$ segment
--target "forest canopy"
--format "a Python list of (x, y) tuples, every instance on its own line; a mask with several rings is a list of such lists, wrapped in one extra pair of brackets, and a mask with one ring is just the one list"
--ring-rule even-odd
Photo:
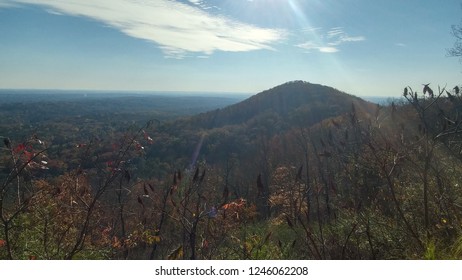
[(459, 87), (444, 88), (425, 85), (418, 89), (404, 87), (402, 99), (385, 106), (374, 104), (332, 88), (300, 81), (294, 81), (275, 87), (236, 104), (196, 115), (178, 117), (177, 103), (173, 102), (171, 114), (131, 105), (145, 100), (110, 101), (103, 98), (87, 107), (75, 107), (82, 103), (63, 101), (58, 108), (48, 100), (10, 104), (1, 111), (2, 126), (0, 219), (0, 258), (5, 259), (443, 259), (461, 258), (461, 222), (462, 193), (460, 189), (462, 138), (461, 113), (462, 97)]

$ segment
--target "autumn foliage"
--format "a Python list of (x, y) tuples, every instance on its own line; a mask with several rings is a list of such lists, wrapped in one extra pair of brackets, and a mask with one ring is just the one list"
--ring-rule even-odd
[(77, 126), (77, 121), (56, 122), (54, 130), (35, 131), (26, 136), (10, 134), (2, 138), (0, 184), (0, 258), (7, 259), (423, 259), (462, 258), (461, 176), (462, 126), (462, 97), (459, 88), (438, 88), (426, 83), (420, 91), (407, 86), (403, 91), (403, 98), (386, 105), (376, 105), (328, 88), (301, 82), (292, 82), (262, 93), (241, 104), (192, 117), (168, 121), (126, 122), (127, 114), (120, 118), (116, 114), (102, 122), (103, 116), (89, 117), (86, 128)]

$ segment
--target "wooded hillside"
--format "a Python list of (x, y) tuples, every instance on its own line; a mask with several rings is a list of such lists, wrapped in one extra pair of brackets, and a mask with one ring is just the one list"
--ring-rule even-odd
[[(462, 257), (461, 219), (462, 193), (460, 188), (462, 149), (462, 97), (458, 88), (404, 88), (403, 99), (383, 107), (329, 87), (297, 81), (277, 86), (233, 105), (192, 116), (167, 115), (157, 112), (152, 116), (144, 105), (140, 111), (125, 101), (117, 111), (104, 109), (104, 102), (76, 115), (68, 113), (76, 103), (69, 102), (57, 111), (47, 109), (50, 103), (42, 102), (11, 105), (0, 113), (3, 144), (0, 157), (0, 259), (335, 259), (450, 259)], [(58, 119), (55, 114), (66, 116)]]

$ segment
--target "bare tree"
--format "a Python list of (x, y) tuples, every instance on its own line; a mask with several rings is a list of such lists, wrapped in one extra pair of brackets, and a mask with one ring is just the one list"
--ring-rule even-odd
[(454, 36), (456, 40), (453, 47), (447, 50), (447, 55), (450, 56), (455, 57), (459, 57), (461, 60), (462, 62), (462, 24), (458, 24), (460, 25), (452, 25), (452, 30), (451, 32), (453, 36)]

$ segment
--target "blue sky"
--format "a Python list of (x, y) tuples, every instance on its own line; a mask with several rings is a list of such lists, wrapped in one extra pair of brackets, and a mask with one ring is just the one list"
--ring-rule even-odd
[(462, 15), (461, 0), (378, 0), (124, 0), (0, 0), (0, 88), (175, 91), (237, 92), (256, 93), (291, 80), (300, 80), (332, 86), (346, 92), (360, 96), (375, 95), (398, 96), (406, 85), (420, 90), (422, 83), (452, 87), (461, 82), (462, 65), (457, 58), (446, 57), (446, 49), (451, 48), (455, 40), (451, 33), (451, 25), (461, 23)]

